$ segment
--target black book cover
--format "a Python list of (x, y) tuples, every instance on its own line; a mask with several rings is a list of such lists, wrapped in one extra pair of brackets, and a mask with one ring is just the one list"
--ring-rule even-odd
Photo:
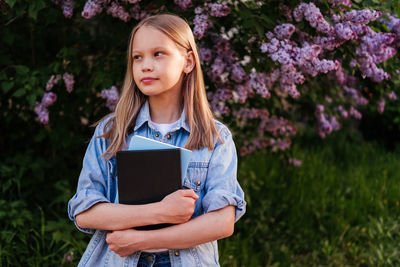
[[(160, 201), (169, 194), (181, 188), (182, 182), (181, 183), (180, 149), (166, 149), (162, 150), (118, 151), (116, 155), (117, 161), (118, 190), (119, 198), (119, 203), (124, 204), (133, 204), (135, 205), (152, 203)], [(154, 225), (135, 227), (138, 230), (148, 230), (164, 228), (173, 224), (158, 224)]]

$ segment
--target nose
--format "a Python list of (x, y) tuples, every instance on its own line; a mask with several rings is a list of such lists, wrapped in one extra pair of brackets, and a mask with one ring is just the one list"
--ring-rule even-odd
[(144, 58), (142, 62), (142, 64), (141, 68), (143, 72), (148, 72), (153, 70), (153, 64), (152, 60), (148, 58)]

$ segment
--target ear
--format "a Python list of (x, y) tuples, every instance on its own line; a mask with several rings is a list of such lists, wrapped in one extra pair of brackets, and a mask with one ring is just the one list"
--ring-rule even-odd
[(191, 72), (195, 66), (195, 58), (193, 52), (194, 51), (189, 51), (186, 55), (186, 64), (183, 70), (183, 72), (187, 74)]

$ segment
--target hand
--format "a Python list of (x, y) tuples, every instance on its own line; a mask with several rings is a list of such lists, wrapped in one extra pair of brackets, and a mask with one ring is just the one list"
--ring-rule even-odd
[(135, 252), (143, 249), (143, 245), (144, 235), (143, 231), (139, 231), (132, 229), (128, 229), (126, 230), (112, 231), (108, 233), (107, 232), (106, 241), (109, 245), (109, 249), (113, 251), (121, 257), (125, 257)]
[(183, 190), (178, 190), (168, 195), (161, 201), (163, 212), (164, 222), (169, 223), (175, 223), (177, 224), (187, 222), (191, 217), (194, 211), (195, 207), (195, 202), (198, 197), (196, 193), (191, 189), (185, 189)]

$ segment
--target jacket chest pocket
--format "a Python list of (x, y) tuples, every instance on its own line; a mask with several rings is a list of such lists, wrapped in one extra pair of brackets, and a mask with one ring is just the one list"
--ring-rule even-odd
[(188, 168), (184, 181), (183, 185), (188, 188), (193, 189), (199, 196), (199, 194), (202, 190), (204, 186), (207, 174), (208, 166), (208, 162), (190, 162)]

